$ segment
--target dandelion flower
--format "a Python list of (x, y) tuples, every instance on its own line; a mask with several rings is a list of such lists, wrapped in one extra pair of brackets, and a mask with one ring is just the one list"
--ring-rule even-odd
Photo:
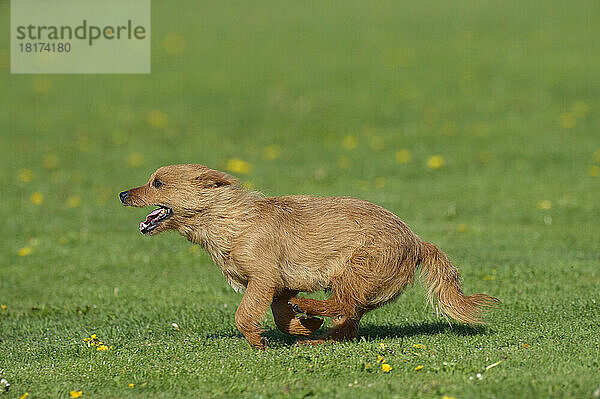
[(128, 388), (134, 388), (135, 385), (133, 383), (129, 383), (128, 386)]
[(49, 169), (53, 169), (57, 167), (58, 163), (58, 159), (56, 155), (52, 154), (48, 154), (44, 156), (42, 163), (44, 168)]
[(561, 126), (562, 127), (566, 129), (570, 129), (575, 127), (577, 120), (575, 114), (574, 114), (570, 112), (566, 112), (564, 113), (563, 113), (559, 116), (558, 121)]
[(386, 373), (389, 373), (391, 371), (392, 367), (392, 366), (386, 363), (385, 363), (381, 365), (382, 370)]
[(337, 160), (338, 165), (340, 169), (346, 170), (350, 168), (352, 164), (352, 163), (351, 159), (345, 156), (340, 156)]
[(147, 116), (147, 120), (150, 125), (155, 128), (165, 128), (168, 124), (168, 118), (167, 114), (163, 111), (161, 110), (156, 109), (149, 111)]
[(19, 397), (19, 399), (26, 399), (29, 395), (28, 391), (27, 393), (26, 391), (24, 394)]
[(453, 397), (444, 395), (441, 399), (456, 399), (456, 397)]
[(467, 231), (468, 229), (467, 225), (465, 224), (459, 224), (457, 228), (458, 232), (461, 232), (462, 233)]
[(479, 152), (477, 157), (480, 163), (488, 163), (490, 162), (492, 157), (490, 152), (485, 150), (480, 152)]
[(581, 118), (587, 116), (590, 110), (590, 106), (586, 103), (582, 101), (579, 101), (574, 104), (572, 108), (572, 112), (576, 117)]
[(39, 205), (43, 203), (44, 197), (42, 193), (38, 191), (35, 192), (30, 195), (30, 201), (35, 205)]
[(17, 253), (19, 257), (23, 257), (27, 256), (31, 254), (33, 250), (33, 248), (29, 246), (21, 248), (20, 248)]
[(401, 149), (396, 152), (395, 157), (396, 161), (399, 163), (403, 164), (408, 163), (411, 159), (411, 152), (406, 149)]
[(262, 158), (265, 160), (269, 161), (274, 160), (280, 157), (282, 152), (281, 148), (277, 145), (270, 145), (263, 150), (262, 154)]
[(381, 363), (385, 361), (384, 357), (380, 355), (378, 355), (377, 359), (378, 363)]
[(82, 201), (81, 202), (81, 198), (78, 196), (72, 196), (67, 199), (67, 206), (70, 208), (76, 208), (80, 206)]
[(422, 370), (424, 367), (423, 365), (420, 365), (416, 367), (415, 368), (414, 370), (418, 372)]
[(548, 200), (542, 200), (537, 203), (537, 208), (541, 210), (550, 210), (552, 207), (552, 202)]
[(421, 350), (427, 349), (426, 345), (422, 344), (418, 343), (420, 344), (415, 344), (414, 343), (413, 348)]
[(18, 180), (22, 182), (27, 183), (32, 181), (34, 177), (34, 172), (29, 169), (21, 169), (18, 174)]
[(106, 351), (110, 349), (107, 345), (101, 344), (102, 345), (98, 345), (96, 349), (98, 351)]
[(183, 53), (186, 47), (186, 41), (184, 37), (180, 33), (176, 32), (172, 32), (167, 35), (163, 41), (163, 47), (167, 53), (173, 55), (177, 55)]
[(385, 343), (381, 342), (379, 345), (379, 349), (384, 350), (385, 350), (386, 346)]
[(81, 390), (73, 390), (71, 391), (70, 392), (70, 398), (80, 398), (82, 395), (83, 394)]
[(51, 80), (48, 77), (44, 76), (39, 76), (34, 79), (32, 86), (33, 91), (39, 94), (45, 94), (49, 92), (52, 86)]
[(232, 158), (226, 161), (226, 169), (231, 172), (241, 174), (250, 174), (252, 169), (252, 165), (244, 160), (237, 158)]
[(384, 149), (385, 145), (384, 140), (381, 136), (375, 136), (370, 139), (369, 145), (373, 151), (380, 151)]
[(457, 129), (457, 125), (455, 122), (449, 121), (450, 122), (445, 122), (443, 126), (442, 127), (442, 133), (446, 136), (453, 136), (455, 135), (458, 128)]
[(144, 158), (143, 154), (138, 152), (133, 152), (135, 153), (130, 154), (128, 158), (128, 162), (131, 167), (138, 167), (144, 164)]
[(588, 174), (593, 177), (596, 177), (600, 175), (600, 166), (596, 165), (592, 165), (588, 167)]
[(1, 306), (0, 304), (0, 309), (4, 311), (8, 310), (7, 309), (7, 305), (3, 304)]
[(343, 138), (342, 142), (342, 146), (347, 150), (354, 150), (358, 145), (358, 141), (355, 135), (347, 135)]
[(385, 187), (386, 185), (386, 179), (383, 177), (379, 177), (377, 178), (376, 178), (374, 183), (376, 188), (381, 189)]
[(427, 161), (427, 165), (430, 169), (435, 170), (437, 170), (443, 167), (445, 162), (443, 157), (440, 155), (434, 155), (429, 157)]

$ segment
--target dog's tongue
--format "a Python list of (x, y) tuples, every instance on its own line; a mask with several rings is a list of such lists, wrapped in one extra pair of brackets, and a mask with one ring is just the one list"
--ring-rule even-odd
[(143, 229), (149, 225), (155, 218), (159, 216), (162, 211), (162, 208), (160, 208), (153, 211), (149, 214), (147, 216), (145, 220), (145, 221), (140, 222), (140, 229)]

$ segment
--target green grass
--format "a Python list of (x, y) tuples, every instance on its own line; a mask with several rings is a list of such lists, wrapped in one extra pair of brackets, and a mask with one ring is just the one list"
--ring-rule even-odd
[[(600, 387), (599, 308), (600, 177), (591, 176), (598, 172), (600, 101), (599, 3), (595, 2), (512, 1), (496, 2), (317, 2), (235, 2), (153, 1), (152, 75), (9, 75), (7, 27), (0, 42), (1, 209), (0, 254), (0, 320), (0, 370), (12, 386), (7, 397), (68, 397), (70, 390), (82, 389), (84, 397), (423, 397), (427, 398), (590, 397)], [(488, 328), (451, 327), (426, 307), (422, 286), (407, 291), (397, 302), (364, 317), (357, 342), (315, 347), (295, 347), (294, 339), (277, 332), (270, 314), (264, 324), (272, 348), (260, 353), (251, 350), (234, 325), (234, 311), (242, 296), (233, 292), (207, 256), (173, 233), (146, 239), (136, 229), (146, 211), (125, 209), (117, 201), (117, 192), (144, 182), (159, 165), (195, 161), (223, 169), (229, 158), (240, 158), (252, 164), (251, 174), (239, 176), (267, 194), (350, 195), (370, 200), (395, 212), (424, 239), (439, 244), (461, 269), (466, 293), (486, 292), (502, 299), (502, 309), (490, 314)], [(173, 56), (163, 47), (164, 38), (175, 31), (185, 38), (185, 52)], [(95, 333), (113, 349), (99, 353), (81, 340)], [(261, 154), (270, 144), (281, 147), (281, 157), (268, 161)], [(438, 153), (446, 163), (438, 171), (427, 168), (427, 158)], [(148, 118), (157, 109), (167, 116), (166, 122), (153, 127)], [(403, 165), (394, 160), (399, 149), (410, 150), (411, 160)], [(1, 1), (2, 26), (9, 27), (8, 1)], [(357, 138), (357, 147), (350, 150), (341, 145), (348, 134)], [(394, 368), (384, 374), (376, 361), (379, 354)], [(34, 172), (31, 182), (18, 180), (24, 168)], [(142, 154), (141, 166), (131, 166), (131, 154)], [(41, 205), (30, 202), (34, 191), (44, 195)], [(20, 248), (32, 248), (30, 255), (18, 256)]]

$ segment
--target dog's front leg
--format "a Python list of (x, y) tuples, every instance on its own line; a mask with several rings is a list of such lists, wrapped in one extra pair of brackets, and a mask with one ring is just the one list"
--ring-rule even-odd
[(264, 349), (266, 345), (265, 339), (261, 337), (261, 331), (260, 324), (273, 299), (275, 289), (270, 284), (256, 280), (251, 279), (248, 283), (245, 293), (235, 315), (235, 322), (239, 330), (253, 347), (260, 349)]

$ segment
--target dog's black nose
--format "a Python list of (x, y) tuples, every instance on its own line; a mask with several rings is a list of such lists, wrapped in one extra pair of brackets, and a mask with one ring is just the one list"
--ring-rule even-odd
[(125, 202), (129, 197), (129, 191), (124, 191), (119, 194), (120, 199), (122, 203), (126, 203)]

